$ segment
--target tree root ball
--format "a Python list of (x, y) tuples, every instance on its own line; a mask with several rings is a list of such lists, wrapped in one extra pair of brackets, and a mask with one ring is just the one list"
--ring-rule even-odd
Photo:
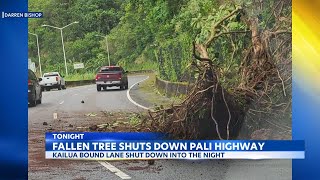
[(209, 76), (204, 76), (206, 80), (204, 80), (195, 87), (194, 91), (191, 92), (183, 103), (177, 106), (172, 106), (171, 108), (165, 109), (150, 113), (152, 120), (151, 127), (153, 131), (165, 133), (169, 134), (171, 139), (225, 139), (236, 139), (242, 126), (244, 119), (244, 107), (242, 107), (240, 103), (235, 100), (234, 96), (229, 93), (221, 87), (218, 83), (214, 84), (213, 81), (207, 81)]

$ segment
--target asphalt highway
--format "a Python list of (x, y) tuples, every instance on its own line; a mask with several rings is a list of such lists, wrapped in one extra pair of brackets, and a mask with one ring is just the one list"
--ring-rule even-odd
[[(126, 179), (154, 179), (181, 180), (186, 179), (235, 180), (287, 180), (292, 179), (292, 169), (291, 160), (195, 160), (156, 160), (154, 165), (150, 165), (145, 161), (77, 161), (55, 160), (44, 160), (44, 133), (48, 127), (44, 127), (43, 123), (53, 124), (55, 120), (61, 116), (73, 116), (93, 112), (106, 111), (110, 112), (115, 111), (136, 112), (145, 110), (130, 100), (127, 94), (127, 90), (119, 90), (116, 87), (106, 91), (97, 92), (95, 85), (78, 86), (64, 90), (52, 90), (48, 92), (43, 92), (42, 104), (28, 108), (29, 124), (29, 179), (54, 179), (79, 180), (90, 179), (97, 180), (104, 179), (108, 180), (113, 179), (117, 180)], [(147, 76), (129, 76), (129, 87), (147, 78)], [(85, 121), (80, 115), (72, 121)]]

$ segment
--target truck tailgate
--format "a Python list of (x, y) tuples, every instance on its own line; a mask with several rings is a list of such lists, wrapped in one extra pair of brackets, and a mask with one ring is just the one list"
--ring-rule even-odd
[(108, 81), (117, 80), (121, 79), (121, 73), (100, 73), (97, 75), (97, 79), (95, 80), (100, 81)]
[(49, 77), (43, 77), (42, 81), (41, 82), (42, 85), (56, 83), (57, 81), (57, 76), (53, 76)]

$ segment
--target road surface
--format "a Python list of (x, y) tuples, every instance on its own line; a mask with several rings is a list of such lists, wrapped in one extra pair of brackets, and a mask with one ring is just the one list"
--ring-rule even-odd
[[(43, 103), (34, 107), (30, 107), (28, 112), (29, 120), (29, 179), (48, 179), (83, 180), (87, 179), (98, 180), (104, 179), (109, 180), (133, 179), (168, 180), (174, 179), (181, 180), (185, 179), (226, 180), (287, 180), (292, 179), (292, 175), (291, 160), (185, 160), (156, 160), (154, 165), (150, 165), (145, 161), (90, 161), (44, 160), (44, 134), (46, 130), (67, 131), (66, 125), (91, 124), (90, 120), (83, 115), (87, 113), (106, 111), (111, 112), (116, 111), (133, 112), (145, 110), (134, 104), (128, 99), (126, 90), (118, 90), (115, 88), (112, 90), (97, 92), (95, 85), (87, 85), (59, 91), (55, 90), (48, 92), (43, 92)], [(146, 76), (131, 76), (129, 79), (129, 87), (134, 84), (146, 78)], [(63, 122), (58, 121), (63, 118)], [(44, 126), (44, 122), (48, 124)]]

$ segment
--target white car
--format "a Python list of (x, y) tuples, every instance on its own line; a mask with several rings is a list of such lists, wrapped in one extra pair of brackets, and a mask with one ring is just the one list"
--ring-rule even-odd
[(46, 90), (49, 91), (56, 88), (59, 90), (64, 89), (66, 89), (65, 81), (63, 77), (57, 72), (48, 72), (43, 74), (42, 81), (40, 83), (42, 90)]

